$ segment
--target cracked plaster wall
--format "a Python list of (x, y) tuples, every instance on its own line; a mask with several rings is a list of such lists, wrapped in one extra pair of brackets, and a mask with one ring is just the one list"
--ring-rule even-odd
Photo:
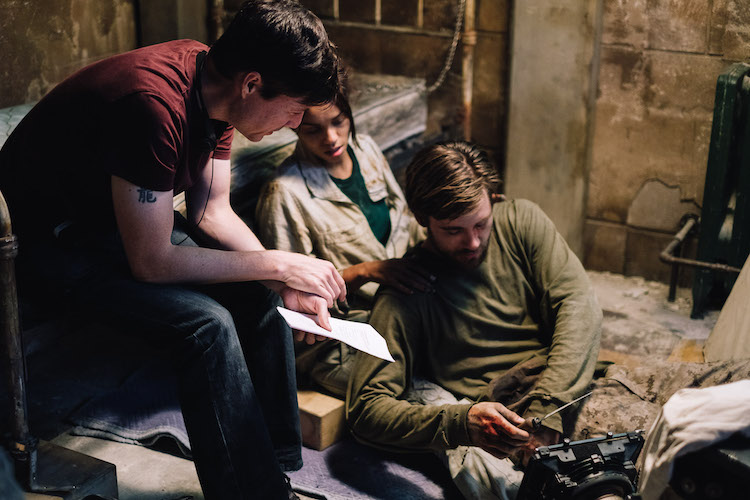
[[(700, 213), (712, 123), (716, 80), (720, 72), (734, 62), (750, 60), (750, 2), (741, 0), (604, 0), (603, 31), (593, 147), (593, 161), (589, 181), (588, 201), (584, 233), (586, 266), (591, 269), (610, 271), (665, 281), (669, 278), (669, 266), (659, 261), (658, 254), (671, 241), (683, 213)], [(690, 284), (690, 269), (682, 272), (682, 284)], [(694, 251), (694, 241), (685, 248), (689, 257)]]
[(70, 74), (93, 61), (134, 48), (136, 44), (136, 27), (133, 0), (0, 0), (0, 51), (3, 55), (3, 63), (0, 67), (0, 109), (38, 100), (56, 84)]

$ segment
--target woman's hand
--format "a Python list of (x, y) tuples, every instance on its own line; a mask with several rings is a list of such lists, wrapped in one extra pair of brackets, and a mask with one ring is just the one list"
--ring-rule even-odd
[(408, 258), (401, 258), (366, 262), (352, 266), (344, 270), (342, 274), (349, 288), (356, 289), (368, 282), (375, 282), (391, 286), (409, 295), (415, 291), (429, 292), (433, 290), (432, 284), (436, 278), (418, 264)]

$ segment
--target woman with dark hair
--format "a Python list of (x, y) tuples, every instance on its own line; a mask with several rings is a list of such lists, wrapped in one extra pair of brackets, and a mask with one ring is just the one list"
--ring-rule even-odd
[[(343, 276), (348, 290), (348, 305), (337, 310), (339, 317), (364, 322), (368, 321), (372, 299), (380, 284), (388, 284), (408, 293), (431, 290), (431, 277), (420, 268), (401, 258), (408, 249), (423, 239), (423, 231), (408, 209), (402, 191), (381, 151), (372, 138), (366, 135), (357, 135), (344, 79), (344, 84), (332, 103), (308, 108), (297, 130), (298, 140), (294, 153), (283, 162), (261, 196), (256, 213), (259, 237), (266, 247), (296, 252), (331, 261)], [(297, 372), (303, 382), (305, 376), (332, 393), (343, 396), (350, 371), (351, 348), (345, 344), (332, 342), (309, 346), (299, 342), (297, 346)]]

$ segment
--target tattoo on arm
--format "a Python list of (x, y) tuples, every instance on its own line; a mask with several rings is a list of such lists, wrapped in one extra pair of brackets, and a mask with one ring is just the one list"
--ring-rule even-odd
[(154, 195), (152, 190), (142, 188), (138, 188), (138, 203), (153, 203), (157, 201)]

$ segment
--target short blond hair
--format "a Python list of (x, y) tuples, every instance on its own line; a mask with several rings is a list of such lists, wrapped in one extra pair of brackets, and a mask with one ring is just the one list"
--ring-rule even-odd
[(405, 195), (410, 209), (420, 223), (425, 226), (429, 216), (439, 220), (451, 220), (471, 212), (483, 198), (484, 193), (488, 196), (499, 193), (502, 183), (496, 168), (489, 160), (485, 151), (474, 145), (463, 142), (446, 142), (428, 146), (417, 153), (406, 169)]

